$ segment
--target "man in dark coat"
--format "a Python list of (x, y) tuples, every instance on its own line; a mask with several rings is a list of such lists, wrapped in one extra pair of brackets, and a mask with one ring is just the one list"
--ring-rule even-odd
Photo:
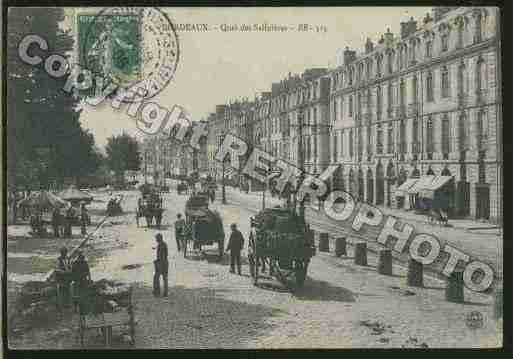
[(168, 251), (167, 244), (163, 240), (161, 233), (157, 233), (155, 237), (157, 242), (156, 255), (156, 260), (154, 261), (155, 267), (155, 272), (153, 280), (154, 284), (154, 295), (160, 295), (160, 276), (163, 276), (164, 290), (163, 296), (166, 297), (168, 296), (168, 270), (169, 266), (168, 259)]
[(55, 274), (57, 289), (58, 304), (63, 306), (69, 304), (71, 299), (70, 286), (72, 278), (71, 277), (71, 270), (68, 257), (68, 251), (66, 247), (62, 247), (60, 250), (60, 255), (57, 259), (55, 270)]
[(59, 227), (61, 220), (60, 216), (60, 212), (58, 208), (55, 208), (52, 213), (52, 220), (51, 220), (54, 233), (54, 237), (58, 238), (59, 236)]
[(235, 264), (237, 264), (237, 270), (239, 275), (241, 275), (241, 252), (243, 248), (244, 244), (244, 239), (242, 234), (237, 228), (236, 224), (234, 222), (231, 226), (232, 233), (231, 233), (226, 251), (230, 251), (230, 272), (233, 273), (235, 272)]
[(176, 220), (174, 225), (175, 229), (175, 236), (178, 253), (179, 251), (180, 253), (185, 233), (185, 221), (182, 217), (180, 213), (178, 214), (177, 215), (177, 220)]
[(75, 216), (75, 211), (73, 207), (73, 206), (70, 205), (68, 209), (66, 211), (66, 236), (72, 237), (72, 226), (73, 220)]
[(86, 227), (88, 223), (89, 219), (89, 217), (87, 209), (84, 204), (83, 206), (82, 204), (81, 211), (81, 218), (80, 216), (81, 224), (81, 233), (82, 235), (86, 235), (87, 231), (86, 232)]

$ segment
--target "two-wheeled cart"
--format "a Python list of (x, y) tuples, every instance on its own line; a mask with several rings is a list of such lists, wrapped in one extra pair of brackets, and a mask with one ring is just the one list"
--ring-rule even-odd
[(292, 290), (303, 286), (305, 281), (308, 267), (311, 257), (315, 255), (315, 248), (313, 238), (313, 234), (306, 225), (292, 210), (277, 208), (266, 209), (251, 219), (251, 230), (249, 238), (249, 247), (248, 256), (251, 276), (254, 284), (257, 285), (260, 275), (260, 270), (265, 271), (265, 267), (269, 267), (269, 274), (275, 277), (287, 287)]

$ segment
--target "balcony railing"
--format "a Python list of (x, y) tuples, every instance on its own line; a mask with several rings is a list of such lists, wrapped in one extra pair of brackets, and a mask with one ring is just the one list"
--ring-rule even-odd
[(412, 116), (417, 116), (419, 111), (419, 106), (418, 102), (414, 102), (408, 105), (408, 115), (414, 117)]
[(396, 107), (396, 117), (399, 119), (404, 118), (406, 115), (406, 109), (404, 105), (400, 105)]
[(476, 89), (476, 103), (479, 104), (483, 104), (484, 102), (485, 93), (484, 92), (482, 89), (478, 89), (477, 91)]
[(463, 93), (459, 93), (457, 97), (458, 102), (458, 106), (461, 107), (466, 107), (468, 102), (468, 98), (467, 94)]

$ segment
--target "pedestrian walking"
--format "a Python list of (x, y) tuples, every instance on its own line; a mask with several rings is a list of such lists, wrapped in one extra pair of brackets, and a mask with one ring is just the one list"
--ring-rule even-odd
[(59, 230), (60, 232), (59, 226), (61, 221), (60, 216), (60, 212), (58, 208), (55, 208), (52, 213), (52, 221), (51, 219), (54, 235), (55, 238), (59, 238)]
[(174, 225), (175, 229), (175, 238), (178, 252), (180, 252), (182, 248), (183, 241), (185, 232), (185, 222), (180, 213), (178, 213), (177, 216), (177, 220), (176, 220)]
[(168, 296), (168, 270), (169, 266), (168, 259), (168, 251), (167, 244), (163, 240), (161, 233), (157, 233), (155, 237), (157, 242), (156, 256), (156, 260), (154, 261), (155, 267), (155, 271), (153, 280), (154, 290), (154, 295), (160, 295), (160, 277), (163, 276), (164, 291), (163, 296), (166, 297)]
[(81, 233), (82, 235), (86, 235), (87, 234), (86, 227), (89, 221), (89, 217), (88, 212), (85, 206), (86, 205), (82, 205), (81, 210), (81, 219), (80, 217), (81, 223)]
[(230, 272), (233, 273), (235, 272), (235, 265), (237, 265), (237, 270), (239, 275), (241, 275), (241, 252), (244, 246), (244, 239), (242, 234), (237, 228), (236, 224), (234, 222), (231, 226), (231, 233), (226, 251), (230, 251)]
[(92, 305), (89, 291), (90, 283), (92, 282), (91, 277), (90, 268), (88, 263), (82, 251), (77, 251), (77, 260), (72, 264), (71, 269), (71, 273), (73, 281), (74, 296), (78, 298), (78, 303), (81, 312), (86, 311), (89, 306)]
[(62, 247), (60, 250), (60, 255), (57, 259), (55, 270), (55, 274), (57, 294), (57, 302), (59, 306), (66, 306), (70, 304), (71, 298), (70, 286), (72, 281), (71, 270), (69, 260), (67, 255), (68, 251), (66, 247)]

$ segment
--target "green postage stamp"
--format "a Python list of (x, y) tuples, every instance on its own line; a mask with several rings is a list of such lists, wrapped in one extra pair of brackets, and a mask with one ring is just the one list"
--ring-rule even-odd
[(121, 14), (117, 15), (97, 14), (79, 14), (77, 18), (79, 59), (80, 64), (97, 76), (102, 77), (109, 82), (113, 82), (120, 86), (127, 86), (140, 80), (141, 74), (141, 47), (140, 16), (136, 14)]

